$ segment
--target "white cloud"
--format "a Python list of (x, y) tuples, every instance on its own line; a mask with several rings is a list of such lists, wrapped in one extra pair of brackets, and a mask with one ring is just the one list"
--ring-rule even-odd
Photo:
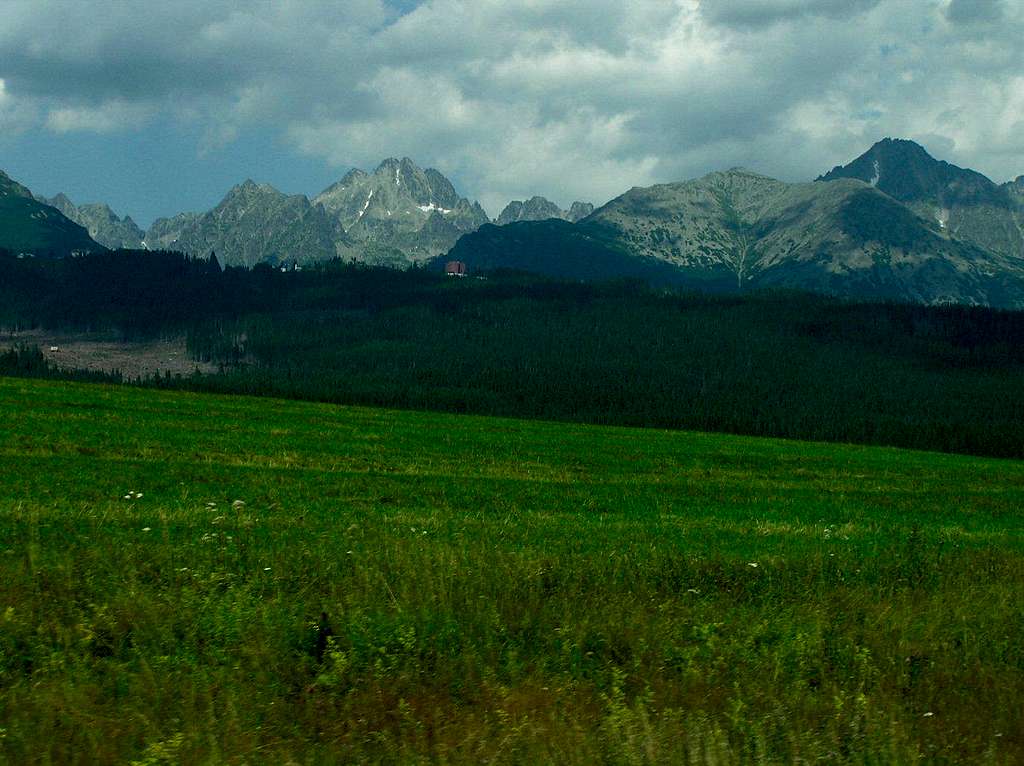
[(15, 99), (8, 91), (5, 80), (0, 77), (0, 132), (7, 135), (15, 135), (27, 130), (34, 122), (36, 118), (36, 110), (33, 104), (24, 100)]
[(111, 101), (94, 106), (61, 107), (50, 110), (46, 118), (46, 127), (57, 133), (81, 132), (108, 133), (141, 128), (157, 111), (153, 106), (145, 103), (134, 104), (121, 101)]
[[(59, 133), (145, 129), (157, 115), (197, 126), (203, 152), (216, 152), (248, 129), (274, 130), (299, 151), (338, 168), (372, 165), (387, 155), (407, 155), (459, 178), (464, 193), (481, 197), (493, 214), (509, 198), (541, 193), (564, 205), (577, 197), (600, 202), (633, 185), (695, 176), (720, 167), (741, 164), (789, 179), (811, 178), (855, 156), (884, 135), (916, 137), (954, 162), (975, 167), (1000, 181), (1023, 172), (1022, 142), (1024, 3), (921, 0), (909, 14), (905, 0), (531, 0), (426, 0), (401, 17), (382, 0), (303, 0), (242, 6), (228, 0), (186, 0), (171, 4), (9, 0), (0, 6), (0, 125), (12, 102), (35, 105), (35, 120)], [(58, 11), (66, 23), (52, 25)]]

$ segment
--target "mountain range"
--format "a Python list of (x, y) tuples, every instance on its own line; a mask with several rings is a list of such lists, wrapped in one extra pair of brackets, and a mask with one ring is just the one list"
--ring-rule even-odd
[(914, 142), (886, 139), (846, 166), (837, 167), (812, 183), (786, 183), (738, 168), (690, 181), (631, 189), (575, 224), (517, 223), (504, 227), (485, 226), (460, 241), (447, 257), (464, 261), (470, 271), (491, 268), (520, 268), (561, 276), (639, 277), (654, 281), (723, 290), (782, 287), (860, 297), (936, 303), (954, 302), (1024, 308), (1024, 198), (1021, 180), (998, 186), (977, 172), (937, 161)]
[[(142, 248), (179, 250), (196, 256), (216, 252), (223, 264), (251, 266), (260, 263), (306, 263), (336, 257), (404, 267), (448, 251), (463, 234), (474, 231), (490, 219), (479, 204), (460, 196), (447, 178), (434, 168), (422, 169), (408, 158), (382, 161), (371, 173), (354, 168), (311, 200), (303, 195), (286, 195), (267, 184), (257, 184), (250, 179), (232, 188), (215, 208), (205, 213), (184, 213), (156, 220), (145, 233), (128, 217), (121, 219), (105, 204), (74, 205), (66, 195), (36, 199), (59, 210), (67, 218), (85, 228), (96, 242), (108, 248)], [(509, 220), (539, 220), (549, 216), (575, 221), (594, 209), (589, 203), (576, 202), (565, 212), (540, 196), (523, 203), (511, 203), (509, 210), (518, 205), (518, 215), (504, 214)]]
[(785, 183), (739, 167), (688, 181), (631, 189), (596, 210), (589, 203), (575, 202), (566, 211), (541, 196), (511, 203), (491, 222), (480, 205), (459, 195), (452, 183), (435, 169), (421, 169), (410, 158), (384, 160), (371, 172), (353, 169), (314, 198), (284, 194), (269, 185), (247, 181), (233, 188), (213, 210), (159, 219), (145, 233), (128, 217), (121, 219), (104, 204), (75, 206), (65, 195), (35, 199), (28, 190), (0, 173), (0, 247), (59, 255), (108, 248), (172, 249), (203, 256), (215, 252), (224, 265), (309, 263), (334, 257), (400, 267), (444, 258), (464, 261), (469, 269), (518, 268), (569, 278), (639, 277), (657, 283), (725, 290), (784, 287), (856, 296), (936, 303), (955, 302), (1024, 308), (1024, 176), (1000, 186), (979, 173), (935, 159), (915, 142), (886, 138), (847, 165), (835, 167), (811, 183)]
[(590, 203), (574, 201), (568, 210), (562, 210), (552, 202), (541, 196), (534, 196), (525, 201), (514, 200), (505, 207), (494, 222), (497, 226), (523, 221), (536, 221), (554, 219), (560, 219), (574, 223), (591, 214), (594, 210), (594, 205)]

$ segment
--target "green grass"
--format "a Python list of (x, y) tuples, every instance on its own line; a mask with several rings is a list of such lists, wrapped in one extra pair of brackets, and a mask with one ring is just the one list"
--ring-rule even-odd
[[(1024, 763), (1024, 530), (1024, 463), (887, 449), (430, 414), (0, 378), (0, 763), (741, 763), (815, 761), (850, 763)], [(320, 658), (316, 647), (321, 611), (334, 630)]]

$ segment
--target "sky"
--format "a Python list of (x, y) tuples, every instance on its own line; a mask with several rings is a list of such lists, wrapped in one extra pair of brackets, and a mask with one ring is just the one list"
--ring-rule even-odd
[(999, 183), (1024, 173), (1024, 2), (1017, 0), (263, 0), (232, 2), (221, 0), (1, 0), (0, 5), (0, 168), (39, 194), (67, 193), (76, 203), (103, 201), (145, 227), (156, 217), (209, 209), (234, 185), (248, 178), (312, 197), (354, 166), (370, 170), (386, 157), (410, 157), (423, 167), (436, 167), (495, 217), (509, 200), (540, 194), (564, 206), (577, 199), (600, 204), (632, 187), (687, 179), (739, 165), (788, 181), (808, 180), (849, 161), (885, 136), (915, 139), (938, 158), (981, 171)]

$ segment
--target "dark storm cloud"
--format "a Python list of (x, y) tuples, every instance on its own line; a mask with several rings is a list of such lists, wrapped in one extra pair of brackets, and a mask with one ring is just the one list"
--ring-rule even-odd
[(576, 197), (602, 201), (630, 186), (697, 175), (736, 163), (791, 179), (809, 178), (858, 154), (883, 135), (917, 137), (960, 164), (971, 165), (1001, 179), (1024, 172), (1024, 65), (1018, 51), (1024, 28), (1020, 4), (956, 0), (634, 0), (539, 0), (511, 3), (501, 0), (373, 0), (237, 3), (188, 0), (163, 6), (138, 1), (9, 0), (0, 6), (0, 128), (19, 130), (42, 126), (70, 137), (86, 132), (139, 131), (166, 117), (203, 127), (202, 151), (215, 152), (248, 126), (272, 129), (295, 150), (337, 166), (370, 165), (386, 155), (407, 155), (455, 174), (494, 211), (511, 197), (542, 193), (565, 204)]

